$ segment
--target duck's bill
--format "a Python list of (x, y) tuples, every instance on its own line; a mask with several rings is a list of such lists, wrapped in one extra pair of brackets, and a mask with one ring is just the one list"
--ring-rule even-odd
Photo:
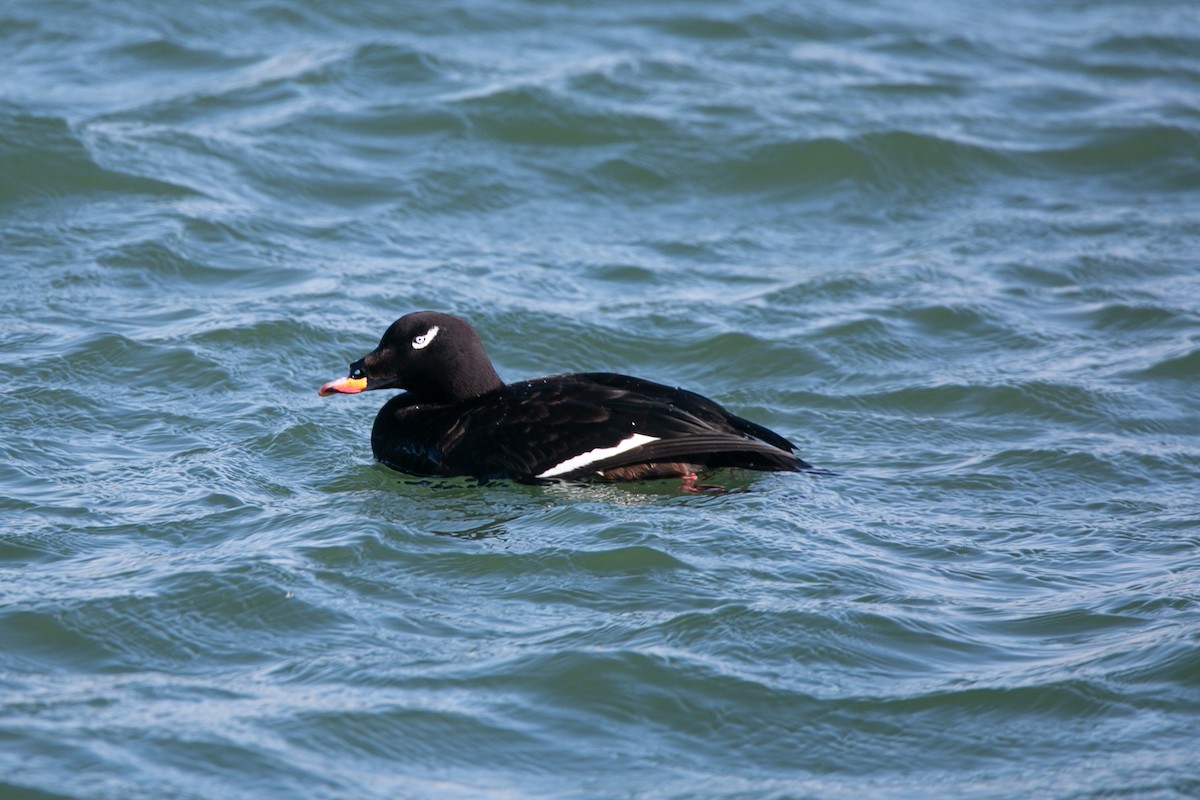
[(367, 383), (367, 378), (356, 378), (346, 377), (325, 383), (318, 391), (319, 396), (328, 396), (339, 393), (354, 394), (361, 392), (366, 389)]

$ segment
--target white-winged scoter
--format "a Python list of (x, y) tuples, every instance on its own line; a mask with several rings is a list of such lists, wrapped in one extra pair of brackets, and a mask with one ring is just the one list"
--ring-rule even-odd
[(370, 436), (374, 458), (397, 471), (424, 476), (471, 476), (479, 479), (506, 478), (528, 483), (581, 479), (638, 480), (679, 476), (692, 481), (700, 470), (719, 468), (820, 472), (794, 454), (795, 446), (780, 434), (732, 414), (714, 401), (691, 392), (620, 374), (590, 373), (555, 375), (506, 385), (493, 368), (474, 329), (463, 319), (444, 313), (425, 311), (404, 315), (388, 328), (376, 349), (350, 365), (349, 376), (322, 385), (320, 396), (378, 389), (402, 389), (406, 392), (390, 399), (378, 413)]

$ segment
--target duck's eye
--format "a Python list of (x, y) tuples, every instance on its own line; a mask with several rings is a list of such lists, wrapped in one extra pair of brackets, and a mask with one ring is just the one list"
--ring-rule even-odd
[(365, 372), (361, 367), (356, 367), (351, 369), (349, 377), (353, 379), (361, 379), (366, 377)]
[(438, 326), (433, 326), (425, 333), (417, 336), (412, 339), (412, 347), (415, 349), (422, 349), (429, 345), (437, 334), (439, 330)]

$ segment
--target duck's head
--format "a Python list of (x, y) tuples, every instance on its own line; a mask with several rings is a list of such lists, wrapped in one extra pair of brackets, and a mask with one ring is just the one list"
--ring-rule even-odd
[(402, 389), (431, 401), (451, 402), (469, 399), (500, 387), (503, 383), (492, 366), (474, 329), (464, 319), (440, 312), (424, 311), (408, 314), (395, 321), (387, 330), (374, 350), (351, 364), (347, 376), (324, 384), (318, 392), (322, 397), (340, 393), (353, 394), (374, 389)]

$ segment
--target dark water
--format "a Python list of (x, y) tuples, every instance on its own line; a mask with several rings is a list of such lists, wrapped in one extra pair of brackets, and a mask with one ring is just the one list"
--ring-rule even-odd
[[(0, 21), (0, 798), (739, 798), (1200, 797), (1200, 9), (1194, 2), (961, 3), (395, 2), (266, 0), (246, 3), (3, 2)], [(427, 307), (471, 318), (505, 378), (606, 369), (688, 386), (797, 440), (805, 457), (840, 477), (718, 475), (730, 493), (688, 497), (671, 482), (588, 488), (413, 481), (371, 463), (367, 435), (380, 395), (318, 399), (315, 389), (372, 347), (392, 318)]]

